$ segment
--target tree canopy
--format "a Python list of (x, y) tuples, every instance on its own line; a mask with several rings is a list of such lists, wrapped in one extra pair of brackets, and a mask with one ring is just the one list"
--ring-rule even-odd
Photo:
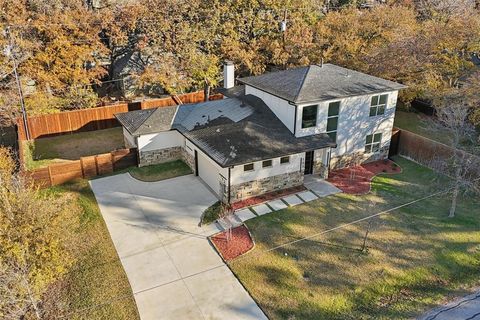
[[(151, 0), (139, 2), (101, 1), (104, 5), (97, 9), (84, 2), (69, 0), (47, 1), (43, 0), (27, 1), (0, 0), (0, 29), (9, 28), (13, 42), (12, 54), (0, 55), (2, 61), (0, 87), (3, 97), (15, 89), (12, 79), (12, 55), (17, 59), (22, 83), (27, 89), (27, 106), (31, 114), (94, 106), (98, 102), (99, 96), (114, 95), (107, 85), (98, 86), (107, 80), (112, 88), (127, 78), (133, 84), (134, 94), (156, 95), (181, 93), (216, 85), (220, 79), (221, 62), (226, 59), (235, 61), (239, 76), (260, 74), (266, 71), (317, 63), (323, 60), (403, 83), (410, 87), (402, 92), (401, 99), (407, 103), (418, 97), (432, 99), (451, 90), (462, 87), (478, 68), (471, 59), (480, 49), (480, 16), (478, 0), (391, 0), (383, 4), (379, 1), (269, 0), (257, 1), (235, 0)], [(0, 45), (7, 47), (9, 39), (0, 36)], [(286, 31), (279, 27), (283, 21), (286, 25)]]

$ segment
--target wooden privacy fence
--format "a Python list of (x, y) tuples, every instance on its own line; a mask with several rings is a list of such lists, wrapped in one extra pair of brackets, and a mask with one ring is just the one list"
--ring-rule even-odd
[[(74, 111), (69, 111), (32, 117), (28, 117), (28, 126), (30, 134), (30, 138), (33, 139), (55, 135), (112, 128), (120, 125), (113, 116), (117, 113), (143, 109), (178, 105), (184, 103), (196, 103), (204, 101), (204, 91), (190, 93), (177, 96), (158, 99), (152, 99), (136, 102), (118, 104), (114, 105)], [(22, 119), (17, 118), (18, 138), (21, 141), (26, 140), (26, 134)], [(208, 97), (212, 100), (221, 99), (223, 95), (218, 94)]]
[(48, 167), (27, 171), (24, 172), (27, 177), (33, 180), (34, 183), (42, 187), (48, 187), (61, 184), (79, 178), (89, 178), (114, 172), (114, 171), (126, 168), (137, 164), (137, 153), (136, 149), (122, 149), (108, 153), (84, 157), (79, 160), (71, 161), (63, 163), (49, 165)]
[(472, 158), (473, 163), (477, 163), (479, 164), (476, 168), (472, 168), (473, 172), (471, 172), (472, 176), (480, 178), (480, 157), (471, 154), (461, 150), (456, 150), (447, 145), (416, 134), (405, 130), (401, 129), (399, 133), (398, 154), (402, 155), (430, 168), (435, 169), (436, 164), (441, 160), (450, 159), (454, 154), (456, 152), (463, 154), (467, 158)]

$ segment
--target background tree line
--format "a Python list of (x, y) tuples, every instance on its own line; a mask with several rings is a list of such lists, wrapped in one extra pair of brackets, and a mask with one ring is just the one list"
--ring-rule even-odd
[[(322, 60), (404, 83), (410, 87), (402, 92), (401, 100), (407, 103), (418, 97), (435, 100), (456, 89), (474, 96), (479, 86), (478, 57), (480, 50), (480, 21), (479, 0), (401, 0), (379, 1), (338, 0), (199, 0), (94, 1), (62, 0), (0, 0), (0, 29), (4, 31), (0, 41), (1, 48), (7, 48), (0, 57), (0, 107), (4, 117), (14, 114), (18, 108), (18, 99), (12, 73), (12, 56), (17, 60), (29, 114), (35, 114), (95, 106), (100, 100), (110, 96), (120, 96), (125, 93), (113, 89), (126, 84), (118, 79), (128, 79), (127, 86), (134, 89), (130, 94), (151, 96), (184, 92), (217, 85), (220, 75), (221, 61), (228, 59), (236, 63), (238, 76), (255, 75), (267, 71), (317, 63)], [(284, 19), (288, 25), (286, 31), (281, 33), (279, 25)], [(476, 111), (470, 117), (480, 123), (480, 112)]]

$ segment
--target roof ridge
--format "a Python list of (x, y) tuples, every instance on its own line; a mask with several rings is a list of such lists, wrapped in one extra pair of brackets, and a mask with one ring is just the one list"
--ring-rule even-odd
[(134, 134), (135, 134), (147, 120), (148, 119), (152, 116), (155, 110), (153, 111), (150, 110), (152, 109), (141, 109), (136, 111), (146, 111), (150, 112), (150, 113), (144, 121), (142, 121), (142, 123), (138, 125), (138, 127), (134, 130), (135, 131), (131, 133)]
[(309, 65), (305, 67), (306, 69), (306, 71), (301, 83), (299, 87), (298, 91), (295, 96), (293, 100), (296, 101), (297, 101), (300, 94), (302, 92), (303, 86), (308, 75), (310, 71), (312, 65)]
[(145, 119), (138, 127), (135, 131), (136, 133), (153, 115), (153, 114), (161, 108), (164, 108), (162, 107), (157, 107), (153, 108), (143, 109), (143, 111), (149, 111), (153, 109), (150, 113)]

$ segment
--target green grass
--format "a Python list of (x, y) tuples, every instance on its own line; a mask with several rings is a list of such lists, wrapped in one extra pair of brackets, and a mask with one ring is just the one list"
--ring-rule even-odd
[(209, 224), (217, 220), (220, 216), (222, 212), (222, 202), (218, 201), (212, 205), (205, 210), (202, 215), (201, 222), (202, 225), (207, 224)]
[[(466, 196), (461, 199), (456, 218), (448, 219), (449, 198), (444, 195), (425, 200), (397, 210), (389, 215), (385, 215), (268, 252), (267, 249), (344, 224), (422, 197), (444, 188), (445, 179), (439, 178), (430, 170), (399, 157), (396, 162), (403, 168), (403, 173), (392, 175), (379, 175), (373, 179), (372, 193), (360, 196), (339, 194), (249, 220), (247, 224), (256, 242), (256, 248), (249, 254), (230, 263), (230, 267), (243, 284), (271, 319), (408, 319), (443, 301), (449, 294), (463, 294), (467, 289), (480, 283), (480, 222), (479, 215), (480, 199)], [(368, 228), (369, 234), (366, 242), (367, 250), (361, 251), (363, 240)]]
[(189, 166), (181, 160), (177, 160), (169, 162), (142, 167), (131, 167), (126, 170), (135, 178), (139, 180), (147, 182), (151, 182), (163, 180), (193, 173)]
[(45, 138), (41, 138), (31, 141), (24, 141), (24, 153), (25, 165), (27, 169), (34, 169), (47, 166), (54, 163), (64, 162), (73, 160), (77, 160), (84, 156), (106, 153), (124, 147), (122, 128), (115, 128), (70, 134)]
[(417, 134), (431, 139), (445, 144), (449, 143), (448, 135), (444, 133), (432, 130), (428, 128), (429, 117), (420, 113), (412, 112), (401, 111), (397, 110), (395, 116), (394, 126)]
[(80, 226), (76, 232), (71, 250), (76, 258), (75, 264), (64, 277), (52, 286), (46, 295), (45, 300), (47, 314), (55, 318), (64, 316), (68, 319), (139, 319), (131, 288), (112, 242), (93, 193), (86, 180), (77, 180), (77, 181), (48, 189), (47, 192), (58, 196), (70, 194), (78, 205), (78, 212), (72, 212), (80, 222)]

